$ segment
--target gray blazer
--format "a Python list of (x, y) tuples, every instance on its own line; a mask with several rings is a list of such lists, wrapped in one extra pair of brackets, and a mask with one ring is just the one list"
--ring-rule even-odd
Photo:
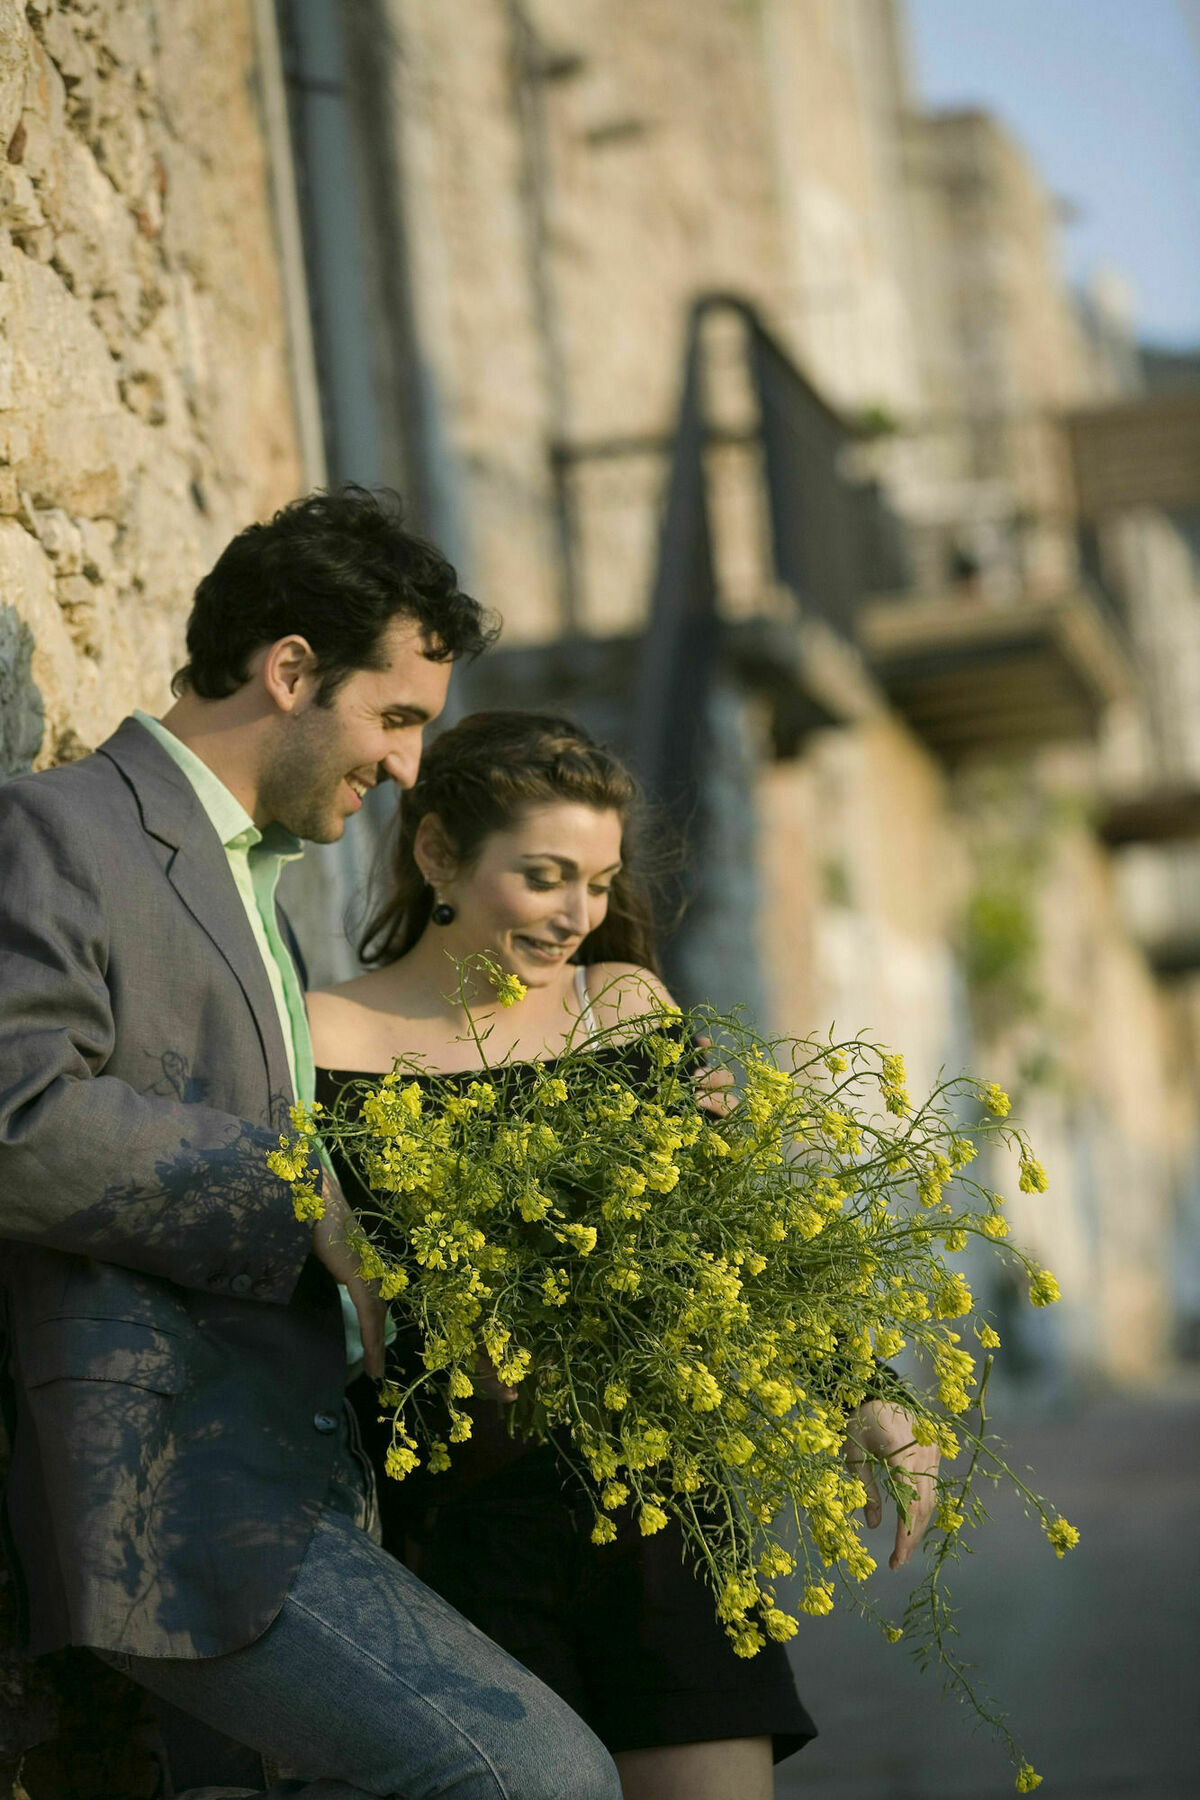
[(288, 1190), (264, 1165), (292, 1097), (284, 1042), (266, 974), (218, 838), (185, 776), (144, 729), (128, 719), (99, 751), (77, 764), (0, 785), (0, 1240), (0, 1284), (8, 1340), (3, 1392), (14, 1445), (4, 1504), (7, 1542), (25, 1598), (29, 1648), (36, 1654), (71, 1643), (156, 1657), (216, 1656), (255, 1640), (276, 1616), (310, 1537), (330, 1476), (345, 1365), (337, 1286), (309, 1253), (311, 1228), (295, 1221)]

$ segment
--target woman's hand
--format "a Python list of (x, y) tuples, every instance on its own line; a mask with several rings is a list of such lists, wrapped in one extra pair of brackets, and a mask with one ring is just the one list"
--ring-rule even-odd
[(883, 1516), (883, 1503), (870, 1459), (887, 1462), (912, 1495), (898, 1511), (896, 1539), (888, 1564), (894, 1571), (908, 1562), (930, 1522), (936, 1502), (936, 1479), (941, 1455), (936, 1446), (920, 1446), (913, 1437), (913, 1417), (900, 1406), (876, 1398), (864, 1402), (849, 1419), (844, 1455), (849, 1472), (862, 1480), (866, 1490), (865, 1521), (868, 1528), (877, 1529)]
[(480, 1390), (494, 1399), (507, 1403), (515, 1401), (518, 1396), (518, 1390), (514, 1387), (502, 1382), (490, 1357), (481, 1352), (477, 1357), (475, 1369), (475, 1380)]
[[(730, 1091), (734, 1085), (734, 1077), (727, 1068), (711, 1066), (702, 1059), (692, 1080), (698, 1108), (718, 1118), (726, 1117), (737, 1104), (736, 1098)], [(695, 1041), (698, 1047), (706, 1050), (712, 1046), (712, 1039), (706, 1036), (698, 1036)]]

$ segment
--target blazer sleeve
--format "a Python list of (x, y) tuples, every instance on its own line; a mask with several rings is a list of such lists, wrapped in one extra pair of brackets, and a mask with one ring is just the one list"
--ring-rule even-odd
[(0, 1237), (77, 1253), (199, 1289), (280, 1303), (290, 1298), (311, 1245), (311, 1228), (296, 1221), (288, 1186), (268, 1171), (265, 1155), (279, 1144), (277, 1132), (213, 1109), (148, 1095), (105, 1073), (115, 1042), (114, 1008), (106, 979), (109, 935), (79, 808), (64, 805), (51, 784), (36, 777), (0, 786)]

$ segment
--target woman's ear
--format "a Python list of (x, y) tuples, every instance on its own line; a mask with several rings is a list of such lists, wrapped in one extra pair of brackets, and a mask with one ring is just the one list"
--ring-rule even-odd
[(458, 859), (444, 826), (436, 813), (426, 813), (418, 823), (413, 842), (414, 859), (422, 876), (434, 888), (444, 887), (458, 872)]

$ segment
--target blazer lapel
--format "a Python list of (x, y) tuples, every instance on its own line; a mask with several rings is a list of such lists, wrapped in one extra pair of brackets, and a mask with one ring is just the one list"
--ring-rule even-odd
[(222, 845), (186, 775), (137, 721), (128, 718), (98, 751), (114, 763), (135, 793), (145, 830), (172, 851), (164, 871), (181, 900), (212, 941), (240, 984), (259, 1038), (272, 1097), (295, 1098), (279, 1017), (270, 982)]

